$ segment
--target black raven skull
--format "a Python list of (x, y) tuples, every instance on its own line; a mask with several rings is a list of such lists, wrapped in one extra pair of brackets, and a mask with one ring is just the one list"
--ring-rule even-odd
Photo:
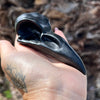
[(51, 29), (50, 23), (48, 19), (44, 16), (38, 13), (34, 12), (35, 13), (27, 13), (20, 15), (17, 19), (15, 23), (15, 28), (18, 35), (18, 39), (17, 41), (21, 43), (23, 45), (28, 46), (35, 49), (44, 54), (51, 56), (60, 61), (66, 64), (68, 64), (75, 68), (84, 74), (86, 74), (86, 70), (84, 65), (81, 59), (78, 55), (69, 44), (70, 43), (68, 43), (61, 37), (54, 33), (53, 32)]

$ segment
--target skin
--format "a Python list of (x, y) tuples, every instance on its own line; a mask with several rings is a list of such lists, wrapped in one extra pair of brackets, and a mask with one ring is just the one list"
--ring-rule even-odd
[[(38, 52), (33, 49), (24, 46), (19, 44), (16, 40), (17, 40), (17, 36), (16, 35), (15, 46), (12, 46), (8, 41), (4, 40), (0, 41), (0, 50), (1, 62), (2, 68), (5, 74), (9, 81), (13, 83), (14, 86), (22, 93), (23, 97), (24, 100), (86, 100), (87, 92), (87, 76), (83, 74), (74, 68), (70, 66), (65, 64), (58, 61), (53, 58), (49, 57)], [(67, 42), (67, 40), (64, 35), (59, 29), (55, 28), (55, 33), (59, 35), (65, 39)]]

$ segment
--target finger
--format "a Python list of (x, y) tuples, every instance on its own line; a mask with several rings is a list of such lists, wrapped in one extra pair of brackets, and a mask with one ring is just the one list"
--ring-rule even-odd
[(18, 36), (17, 34), (16, 36), (14, 45), (16, 49), (18, 48), (20, 44), (17, 42)]
[(55, 29), (55, 33), (63, 38), (68, 42), (63, 32), (61, 31), (56, 27)]
[(16, 49), (19, 51), (26, 51), (27, 47), (23, 45), (21, 45), (18, 41), (17, 43), (18, 35), (16, 35), (15, 41), (15, 45), (14, 43)]
[(23, 51), (27, 49), (26, 46), (22, 45), (17, 41), (18, 37), (18, 35), (16, 35), (15, 42), (14, 44), (15, 48), (19, 51)]
[(16, 49), (19, 51), (35, 51), (33, 49), (26, 46), (22, 45), (17, 41), (18, 37), (18, 35), (16, 35), (15, 42), (14, 44)]
[(18, 51), (30, 52), (31, 53), (35, 55), (40, 55), (38, 56), (46, 57), (44, 55), (37, 51), (32, 48), (28, 47), (29, 46), (22, 45), (17, 41), (18, 37), (18, 35), (16, 35), (15, 43), (15, 47), (17, 50)]
[(5, 40), (1, 40), (0, 43), (0, 55), (1, 59), (5, 57), (9, 54), (10, 54), (14, 51), (16, 51), (16, 49), (12, 46), (10, 42)]

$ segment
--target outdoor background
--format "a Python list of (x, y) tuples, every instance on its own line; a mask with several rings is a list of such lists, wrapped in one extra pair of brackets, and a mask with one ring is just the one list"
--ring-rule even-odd
[[(57, 27), (62, 30), (69, 41), (69, 42), (71, 45), (78, 53), (82, 58), (86, 66), (88, 77), (88, 90), (87, 88), (88, 93), (87, 100), (100, 100), (100, 1), (98, 0), (0, 0), (0, 40), (5, 39), (9, 41), (13, 44), (14, 44), (15, 35), (16, 33), (14, 28), (14, 24), (17, 17), (21, 14), (27, 12), (38, 12), (48, 17), (49, 18), (53, 29), (56, 27)], [(19, 92), (8, 82), (3, 73), (1, 67), (0, 68), (0, 100), (22, 100), (22, 98)]]

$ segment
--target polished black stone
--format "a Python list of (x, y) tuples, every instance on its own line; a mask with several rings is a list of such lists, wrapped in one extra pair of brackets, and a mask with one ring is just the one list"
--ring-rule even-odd
[(58, 60), (66, 64), (68, 64), (75, 68), (81, 72), (85, 75), (86, 75), (86, 70), (84, 65), (80, 57), (79, 56), (67, 42), (61, 37), (54, 33), (53, 32), (51, 29), (51, 27), (48, 19), (44, 16), (40, 14), (35, 12), (36, 13), (26, 13), (19, 16), (16, 21), (15, 26), (16, 31), (18, 35), (19, 36), (17, 41), (21, 43), (23, 45), (28, 46), (37, 50), (40, 52), (53, 57)]

